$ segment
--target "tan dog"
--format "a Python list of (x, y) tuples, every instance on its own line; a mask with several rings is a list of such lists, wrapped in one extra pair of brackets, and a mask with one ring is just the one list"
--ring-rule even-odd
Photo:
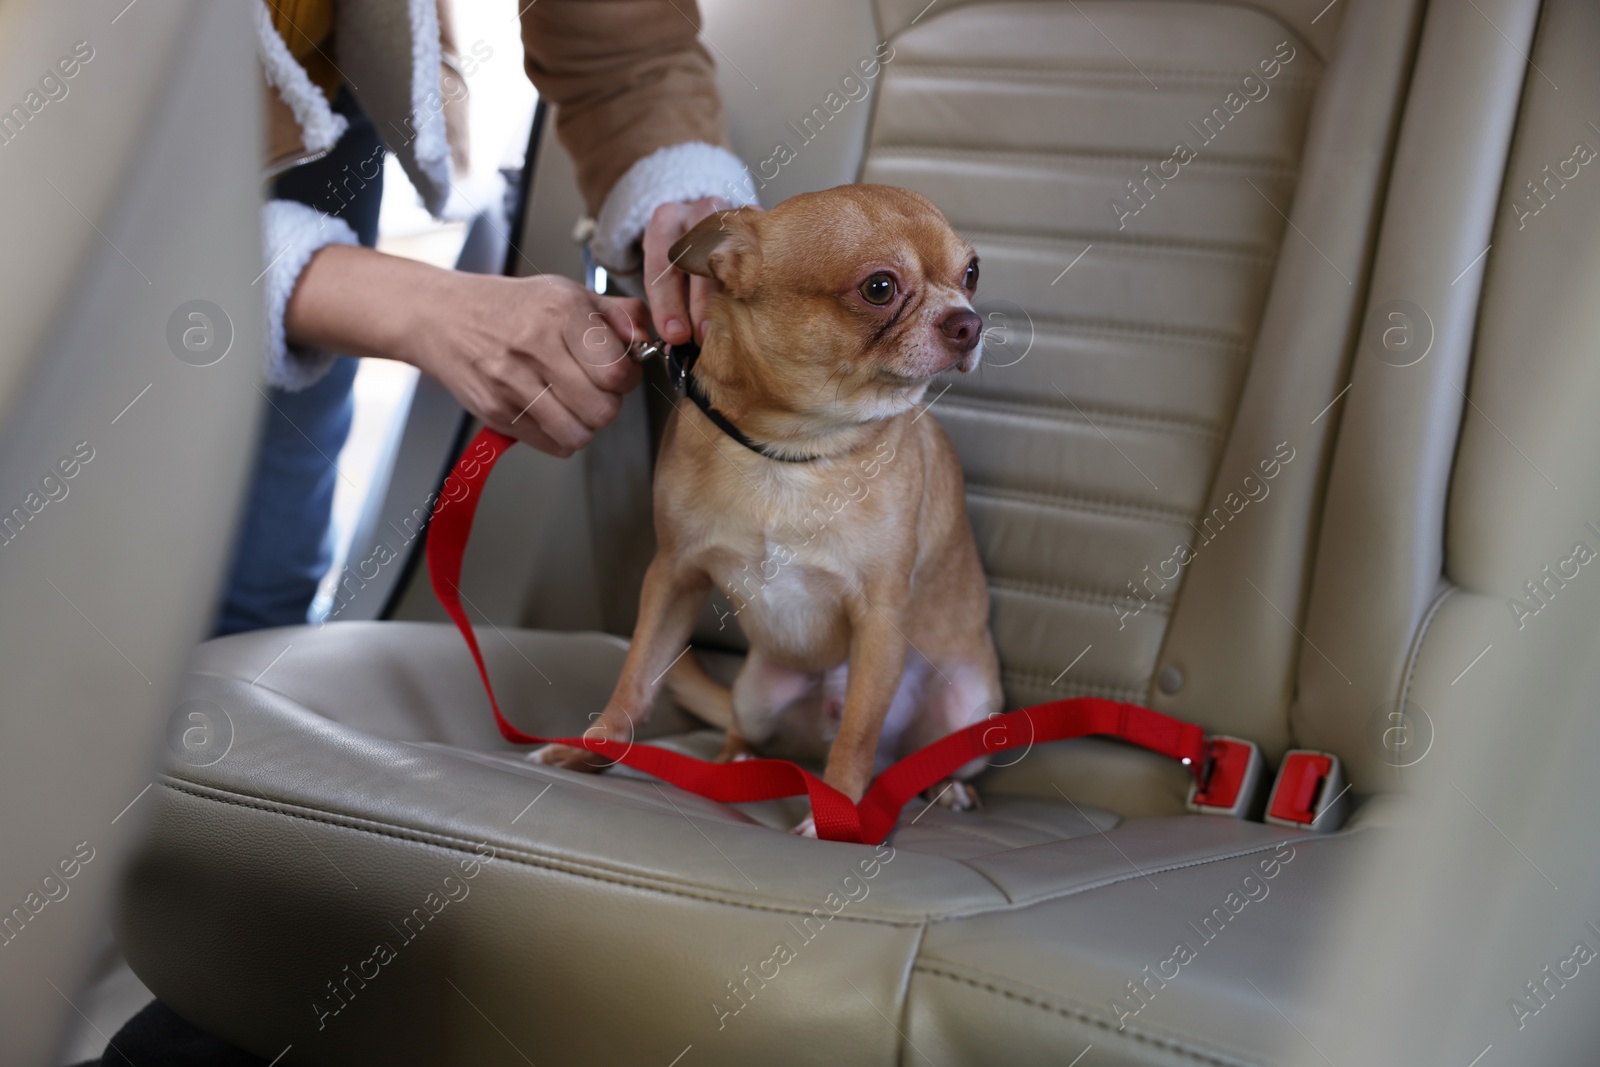
[[(708, 306), (706, 342), (690, 376), (690, 394), (667, 424), (655, 473), (654, 506), (659, 548), (644, 581), (637, 627), (616, 689), (598, 724), (607, 736), (625, 740), (652, 705), (663, 675), (681, 704), (729, 730), (722, 759), (739, 758), (770, 737), (780, 712), (809, 698), (837, 722), (824, 780), (859, 801), (877, 767), (989, 715), (1001, 706), (997, 659), (988, 629), (989, 595), (965, 508), (962, 472), (955, 451), (937, 422), (917, 407), (933, 376), (953, 368), (970, 372), (982, 355), (981, 321), (971, 306), (978, 273), (976, 254), (928, 199), (898, 188), (855, 184), (792, 198), (766, 213), (747, 208), (709, 217), (674, 246), (671, 258), (690, 273), (716, 278), (723, 288)], [(735, 603), (751, 648), (730, 694), (680, 653), (713, 586)], [(576, 770), (604, 765), (585, 750), (549, 745), (535, 758)], [(949, 806), (970, 807), (974, 796), (962, 785), (931, 789)]]

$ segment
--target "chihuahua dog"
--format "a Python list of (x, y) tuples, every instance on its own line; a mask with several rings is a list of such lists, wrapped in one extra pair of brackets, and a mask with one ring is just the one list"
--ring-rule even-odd
[[(666, 426), (654, 475), (654, 516), (659, 547), (644, 580), (638, 621), (618, 684), (596, 727), (607, 737), (625, 741), (652, 706), (663, 678), (680, 704), (728, 732), (721, 759), (745, 758), (770, 737), (781, 714), (802, 704), (816, 713), (832, 737), (824, 780), (857, 802), (882, 765), (996, 712), (1002, 703), (997, 658), (988, 628), (989, 594), (966, 511), (959, 459), (940, 425), (919, 406), (933, 377), (952, 369), (969, 373), (982, 357), (982, 323), (971, 304), (979, 274), (977, 256), (930, 201), (910, 191), (884, 186), (852, 185), (794, 197), (767, 212), (746, 208), (712, 215), (688, 232), (669, 252), (680, 268), (719, 281), (721, 291), (707, 304), (704, 348), (680, 376), (688, 393)], [(712, 587), (741, 602), (739, 617), (751, 648), (730, 692), (682, 653)], [(534, 757), (570, 769), (596, 770), (606, 762), (582, 749), (548, 745)], [(977, 802), (971, 789), (953, 779), (928, 790), (944, 806), (965, 809)]]

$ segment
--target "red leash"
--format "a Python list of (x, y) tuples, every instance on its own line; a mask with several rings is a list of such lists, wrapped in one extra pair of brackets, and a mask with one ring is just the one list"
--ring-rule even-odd
[(486, 428), (480, 431), (447, 479), (433, 513), (427, 539), (427, 560), (434, 591), (459, 629), (475, 661), (501, 734), (518, 744), (555, 743), (584, 748), (706, 798), (723, 803), (739, 803), (807, 794), (819, 839), (877, 845), (890, 833), (906, 803), (972, 760), (1016, 747), (1089, 735), (1114, 736), (1183, 762), (1205, 787), (1214, 754), (1200, 727), (1140, 706), (1087, 697), (1056, 701), (996, 716), (957, 731), (895, 763), (876, 778), (859, 805), (794, 763), (769, 758), (717, 764), (655, 747), (588, 737), (546, 739), (519, 731), (501, 714), (476, 637), (463, 609), (458, 586), (462, 562), (482, 488), (495, 463), (515, 440)]

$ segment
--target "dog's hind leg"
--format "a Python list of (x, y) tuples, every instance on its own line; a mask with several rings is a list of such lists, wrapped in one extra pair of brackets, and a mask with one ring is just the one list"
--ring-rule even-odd
[(691, 652), (678, 661), (669, 671), (664, 685), (675, 703), (709, 725), (723, 728), (726, 732), (722, 748), (715, 758), (715, 762), (731, 762), (754, 757), (759, 753), (741, 733), (735, 720), (732, 690), (709, 675)]
[(682, 708), (712, 726), (729, 729), (734, 725), (733, 697), (731, 689), (710, 677), (693, 652), (680, 658), (669, 670), (665, 679), (665, 686), (672, 699)]
[[(901, 757), (952, 733), (985, 719), (1004, 705), (992, 659), (980, 665), (948, 665), (942, 673), (931, 679), (923, 691), (927, 701), (920, 714), (901, 738)], [(957, 811), (973, 810), (981, 805), (977, 791), (967, 780), (982, 772), (988, 760), (978, 759), (965, 764), (951, 776), (929, 787), (922, 795), (926, 802)]]
[(783, 666), (773, 662), (758, 648), (752, 648), (747, 657), (733, 686), (732, 699), (735, 726), (740, 734), (752, 744), (761, 745), (770, 739), (776, 729), (778, 717), (797, 700), (814, 690), (819, 678), (814, 673)]

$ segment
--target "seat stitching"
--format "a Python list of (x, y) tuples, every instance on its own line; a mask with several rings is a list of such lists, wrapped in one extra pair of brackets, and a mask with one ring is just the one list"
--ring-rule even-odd
[[(1022, 830), (1040, 834), (1062, 841), (1084, 836), (1095, 831), (1094, 823), (1084, 815), (1077, 816), (1089, 825), (1089, 829), (1085, 833), (1065, 835), (1055, 826), (1043, 820), (1020, 817), (1011, 812), (987, 814), (988, 818), (996, 822)], [(1036, 799), (1025, 795), (1013, 795), (1012, 798), (1023, 800)]]
[(1410, 651), (1398, 699), (1401, 710), (1408, 697), (1426, 635), (1434, 619), (1448, 598), (1461, 587), (1445, 578), (1446, 587), (1437, 594), (1419, 626)]
[[(250, 684), (264, 691), (277, 696), (298, 706), (306, 707), (311, 710), (300, 698), (270, 685), (262, 685), (258, 682), (251, 682)], [(196, 670), (190, 672), (190, 676), (213, 678), (229, 682), (246, 681), (244, 674), (227, 674), (214, 671)]]
[(1110, 697), (1134, 697), (1144, 692), (1143, 686), (1117, 686), (1081, 681), (1067, 681), (1058, 687), (1045, 680), (1044, 674), (1017, 669), (1009, 669), (1002, 667), (1002, 679), (1009, 682), (1013, 681), (1023, 685), (1046, 690), (1061, 689), (1069, 693), (1075, 692)]
[(990, 816), (993, 822), (1002, 824), (993, 830), (989, 830), (973, 826), (960, 819), (949, 824), (930, 824), (930, 831), (978, 840), (981, 843), (999, 846), (1003, 848), (1014, 848), (1019, 846), (1010, 843), (1002, 836), (1005, 832), (1005, 819)]
[[(1160, 153), (1115, 152), (1073, 147), (1015, 149), (1002, 146), (974, 148), (906, 142), (885, 142), (872, 146), (868, 169), (886, 156), (909, 156), (913, 154), (964, 162), (988, 162), (998, 155), (1015, 162), (1032, 162), (1057, 174), (1061, 157), (1068, 157), (1088, 163), (1105, 165), (1107, 169), (1121, 168), (1130, 163), (1145, 163), (1163, 159)], [(1298, 165), (1251, 157), (1213, 158), (1200, 157), (1184, 165), (1185, 169), (1212, 170), (1233, 173), (1246, 172), (1279, 176), (1289, 179), (1298, 178)]]
[[(998, 577), (990, 576), (989, 583), (992, 589), (998, 588), (1009, 592), (1041, 598), (1068, 600), (1105, 607), (1127, 604), (1129, 598), (1126, 594), (1118, 595), (1076, 587), (1051, 584), (1035, 580)], [(1170, 602), (1147, 601), (1144, 606), (1160, 614), (1170, 614), (1174, 605)]]
[[(1004, 816), (989, 816), (993, 818), (1002, 819), (1008, 824), (1026, 830), (1052, 837), (1057, 841), (1067, 841), (1085, 838), (1101, 830), (1093, 820), (1083, 817), (1089, 829), (1079, 834), (1064, 835), (1058, 828), (1042, 820), (1020, 818), (1009, 813)], [(998, 796), (1008, 796), (1014, 799), (1038, 799), (1027, 794), (994, 794)], [(1111, 824), (1107, 829), (1115, 829), (1121, 822)]]
[[(993, 886), (998, 895), (1004, 899), (1008, 905), (1015, 905), (1015, 901), (1005, 889), (992, 875), (973, 866), (965, 859), (951, 860)], [(929, 924), (935, 920), (931, 917), (924, 917), (924, 935)], [(949, 857), (939, 857), (947, 859)]]
[(1193, 517), (1193, 512), (1169, 510), (1102, 498), (1035, 490), (1019, 490), (976, 482), (970, 474), (966, 486), (967, 494), (990, 498), (1003, 503), (1101, 514), (1113, 517), (1180, 526), (1187, 524)]
[[(1061, 65), (1035, 67), (1021, 66), (1008, 61), (1002, 71), (997, 71), (992, 63), (962, 63), (958, 61), (930, 61), (923, 63), (902, 61), (894, 66), (895, 71), (931, 76), (947, 75), (951, 71), (959, 72), (968, 80), (1004, 81), (1011, 78), (1020, 83), (1047, 81), (1107, 81), (1137, 86), (1142, 93), (1148, 81), (1140, 74), (1102, 68)], [(1237, 87), (1240, 81), (1239, 74), (1205, 70), (1164, 70), (1146, 67), (1144, 72), (1159, 77), (1170, 84), (1200, 87)], [(1316, 88), (1319, 80), (1316, 76), (1283, 71), (1273, 83), (1273, 88), (1308, 90)], [(971, 75), (990, 74), (988, 79), (975, 79)]]
[[(1004, 830), (989, 831), (971, 826), (947, 825), (930, 826), (930, 832), (941, 833), (975, 840), (985, 845), (998, 846), (1002, 851), (1026, 846), (1021, 846), (998, 835)], [(1000, 818), (995, 822), (1004, 822)], [(924, 853), (937, 855), (937, 853)]]
[[(999, 893), (1009, 901), (1016, 903), (1010, 893), (987, 872), (972, 865), (969, 860), (975, 858), (981, 859), (1006, 853), (1030, 845), (1021, 845), (994, 837), (974, 828), (957, 825), (939, 826), (934, 832), (973, 839), (985, 844), (1001, 846), (995, 851), (983, 853), (976, 857), (957, 858), (944, 856), (936, 852), (925, 852), (907, 845), (905, 850), (956, 862), (993, 884)], [(1073, 840), (1086, 834), (1067, 836), (1050, 827), (1041, 825), (1031, 825), (1005, 817), (990, 815), (993, 820), (1018, 829), (1038, 833), (1053, 840), (1033, 844), (1047, 844)]]
[[(335, 827), (374, 836), (387, 837), (455, 852), (471, 852), (463, 839), (373, 821), (352, 816), (339, 817), (329, 813), (311, 814), (280, 803), (239, 794), (212, 795), (210, 787), (162, 782), (162, 788), (202, 800)], [(569, 876), (616, 884), (635, 889), (761, 911), (790, 915), (808, 915), (809, 909), (753, 903), (706, 893), (696, 893), (670, 885), (630, 879), (581, 868), (575, 863), (546, 856), (536, 859), (520, 854), (508, 846), (495, 846), (496, 858), (507, 858), (523, 866), (552, 869)], [(856, 922), (897, 927), (925, 926), (929, 917), (899, 920), (840, 914), (833, 918)]]
[(1077, 335), (1123, 338), (1130, 337), (1187, 343), (1196, 346), (1202, 345), (1219, 350), (1227, 350), (1239, 355), (1248, 355), (1252, 348), (1252, 341), (1235, 334), (1198, 327), (1132, 322), (1124, 320), (1102, 319), (1070, 315), (1054, 315), (1041, 312), (1030, 313), (1036, 327), (1042, 324), (1047, 328)]
[[(1096, 1027), (1110, 1036), (1147, 1044), (1217, 1067), (1249, 1067), (1251, 1061), (1242, 1060), (1223, 1051), (1186, 1043), (1176, 1038), (1160, 1036), (1144, 1031), (1144, 1027), (1129, 1027), (1119, 1030), (1108, 1021), (1092, 1013), (1085, 1007), (1069, 1007), (1054, 1003), (1040, 995), (1029, 995), (994, 984), (1005, 979), (993, 975), (994, 981), (983, 981), (920, 959), (913, 966), (913, 971), (958, 982)], [(977, 973), (989, 974), (978, 968), (970, 968)]]
[[(1148, 258), (1170, 259), (1174, 256), (1214, 261), (1225, 260), (1270, 268), (1276, 260), (1276, 252), (1251, 252), (1239, 246), (1222, 246), (1202, 242), (1159, 240), (1131, 240), (1112, 238), (1097, 233), (1093, 239), (1096, 246), (1103, 246), (1107, 252), (1141, 255)], [(1059, 245), (1080, 239), (1074, 236), (1031, 236), (1026, 233), (980, 228), (964, 227), (965, 235), (976, 244), (982, 244), (985, 238), (1035, 250), (1055, 251)]]
[[(441, 758), (463, 761), (512, 773), (523, 773), (525, 761), (517, 759), (514, 753), (482, 752), (447, 742), (427, 741), (401, 741), (396, 743), (427, 749)], [(669, 802), (642, 790), (638, 794), (607, 788), (604, 783), (613, 776), (585, 775), (581, 781), (569, 784), (575, 789), (588, 788), (598, 797), (613, 797), (651, 811), (684, 813), (681, 808), (674, 809)], [(727, 826), (751, 827), (763, 824), (734, 805), (730, 805), (737, 817), (696, 809), (693, 817)], [(649, 785), (656, 780), (638, 771), (640, 777), (617, 775), (614, 780)], [(663, 738), (640, 738), (636, 740), (671, 751), (679, 751), (660, 743)], [(552, 783), (562, 780), (537, 773), (533, 780)]]
[[(310, 812), (292, 805), (183, 781), (170, 775), (162, 775), (162, 788), (207, 801), (330, 826), (379, 837), (387, 837), (456, 852), (468, 852), (477, 842), (352, 816), (337, 816), (327, 812)], [(1005, 905), (980, 905), (968, 910), (929, 912), (914, 920), (837, 915), (850, 921), (898, 927), (975, 918), (1048, 903), (1158, 873), (1209, 865), (1278, 848), (1288, 837), (1273, 842), (1172, 864), (1143, 867), (1141, 871), (1115, 875), (1025, 900), (1006, 899)], [(601, 873), (568, 860), (533, 854), (507, 846), (496, 850), (523, 866), (555, 870), (570, 876), (624, 886), (632, 889), (781, 914), (810, 914), (806, 909), (754, 903), (707, 892), (696, 893), (674, 885)], [(1360, 829), (1297, 837), (1297, 847), (1305, 847), (1366, 832)], [(963, 867), (971, 867), (966, 861), (947, 860)]]
[[(986, 240), (1009, 243), (1035, 249), (1048, 249), (1057, 254), (1083, 242), (1106, 246), (1107, 250), (1140, 253), (1168, 258), (1171, 253), (1186, 253), (1191, 256), (1251, 260), (1269, 266), (1276, 255), (1280, 241), (1259, 242), (1252, 240), (1226, 241), (1189, 237), (1136, 236), (1108, 236), (1110, 231), (1099, 229), (1047, 229), (1043, 227), (1019, 228), (997, 225), (989, 218), (967, 218), (953, 214), (947, 218), (963, 235), (972, 235), (975, 244)], [(1271, 221), (1274, 217), (1260, 211), (1261, 218)]]
[[(900, 993), (901, 997), (900, 1024), (897, 1031), (908, 1046), (911, 1040), (905, 1035), (910, 1028), (911, 994), (911, 984), (917, 961), (920, 957), (927, 933), (927, 924), (923, 923), (909, 957), (910, 966), (906, 969), (904, 980), (901, 984)], [(904, 1062), (906, 1049), (902, 1047), (900, 1060)]]
[[(1276, 849), (1289, 839), (1287, 837), (1271, 843), (1159, 866), (1148, 866), (1123, 874), (1116, 875), (1023, 900), (1007, 897), (1017, 907), (1030, 907), (1068, 898), (1137, 879), (1153, 873), (1165, 873), (1227, 861)], [(1308, 846), (1337, 838), (1345, 838), (1364, 831), (1357, 829), (1297, 838), (1295, 847)], [(1006, 910), (1002, 908), (993, 908), (982, 911), (949, 913), (945, 915), (930, 917), (929, 922), (952, 922)]]
[(1073, 410), (1050, 403), (1032, 403), (974, 395), (964, 390), (952, 390), (946, 402), (948, 409), (951, 404), (964, 407), (977, 414), (993, 413), (998, 416), (1020, 416), (1053, 423), (1096, 424), (1090, 417), (1096, 417), (1100, 423), (1127, 428), (1182, 434), (1212, 441), (1220, 440), (1224, 432), (1218, 427), (1205, 421), (1154, 412), (1141, 412), (1095, 406), (1077, 405)]

